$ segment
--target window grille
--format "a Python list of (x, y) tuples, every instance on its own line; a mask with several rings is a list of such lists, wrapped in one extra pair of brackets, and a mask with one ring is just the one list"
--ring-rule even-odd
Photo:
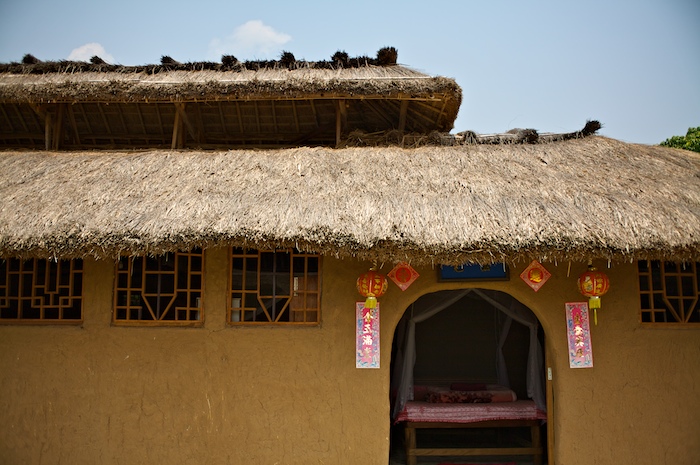
[(41, 259), (20, 260), (16, 259), (0, 260), (0, 323), (82, 323), (82, 283), (83, 263), (81, 259), (56, 261)]
[(294, 250), (270, 251), (259, 251), (234, 248), (231, 252), (229, 277), (228, 322), (232, 324), (318, 324), (320, 320), (320, 255), (307, 254)]
[(203, 321), (203, 252), (198, 249), (190, 252), (167, 253), (156, 257), (121, 257), (117, 263), (114, 315), (114, 324), (155, 325), (201, 325)]
[(673, 324), (700, 324), (700, 310), (699, 299), (700, 277), (698, 273), (699, 264), (694, 262), (690, 263), (651, 261), (638, 261), (638, 269), (641, 311), (641, 323)]

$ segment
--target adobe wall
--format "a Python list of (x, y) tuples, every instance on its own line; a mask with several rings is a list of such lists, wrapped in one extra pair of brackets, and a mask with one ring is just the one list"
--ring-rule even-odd
[[(110, 326), (113, 263), (85, 261), (83, 326), (0, 326), (0, 417), (0, 463), (45, 464), (244, 464), (270, 464), (387, 465), (389, 453), (389, 370), (393, 330), (405, 308), (421, 294), (465, 285), (436, 283), (434, 268), (417, 268), (422, 277), (404, 293), (392, 284), (381, 301), (382, 368), (355, 369), (354, 325), (355, 279), (369, 264), (325, 258), (323, 271), (322, 326), (310, 328), (256, 327), (225, 327), (227, 253), (222, 249), (207, 250), (205, 266), (205, 326), (201, 328), (142, 328)], [(574, 280), (586, 267), (574, 264), (567, 279), (567, 265), (545, 264), (554, 276), (537, 294), (518, 279), (522, 266), (511, 271), (511, 282), (480, 283), (481, 287), (504, 289), (534, 310), (543, 323), (547, 337), (550, 364), (553, 370), (555, 453), (556, 464), (693, 463), (700, 452), (697, 432), (700, 428), (700, 330), (642, 330), (638, 324), (635, 265), (617, 265), (608, 271), (613, 288), (604, 298), (598, 326), (593, 328), (594, 369), (568, 369), (563, 303), (580, 299)]]

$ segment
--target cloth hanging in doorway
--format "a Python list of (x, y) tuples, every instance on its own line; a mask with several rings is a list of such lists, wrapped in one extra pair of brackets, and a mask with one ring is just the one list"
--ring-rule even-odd
[[(546, 404), (544, 386), (544, 372), (543, 351), (537, 334), (539, 325), (537, 317), (525, 306), (507, 294), (498, 291), (481, 289), (467, 289), (465, 290), (443, 291), (423, 296), (415, 302), (399, 323), (396, 330), (398, 345), (394, 362), (394, 371), (392, 378), (392, 392), (396, 393), (391, 417), (395, 419), (402, 410), (408, 400), (413, 400), (413, 372), (416, 358), (415, 345), (415, 325), (426, 320), (459, 301), (470, 293), (475, 293), (507, 316), (502, 332), (507, 333), (512, 319), (528, 327), (530, 336), (528, 356), (526, 385), (528, 397), (532, 399), (540, 410), (546, 411)], [(507, 367), (501, 350), (506, 337), (502, 336), (499, 341), (497, 360), (497, 370), (499, 382), (507, 386)]]

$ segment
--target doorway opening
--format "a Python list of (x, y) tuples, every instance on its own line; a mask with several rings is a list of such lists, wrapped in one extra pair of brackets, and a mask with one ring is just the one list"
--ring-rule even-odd
[(544, 356), (544, 333), (538, 319), (531, 310), (504, 292), (482, 289), (464, 289), (437, 292), (424, 295), (407, 308), (395, 331), (392, 348), (391, 379), (391, 402), (392, 408), (390, 465), (429, 465), (455, 463), (547, 464), (547, 437)]

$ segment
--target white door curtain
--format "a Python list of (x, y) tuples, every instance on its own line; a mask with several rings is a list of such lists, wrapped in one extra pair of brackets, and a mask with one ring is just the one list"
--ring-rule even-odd
[(539, 321), (531, 310), (507, 294), (499, 291), (480, 289), (466, 289), (464, 290), (442, 291), (422, 296), (409, 308), (397, 327), (396, 332), (397, 345), (392, 376), (392, 392), (396, 394), (391, 414), (393, 419), (402, 411), (407, 401), (413, 399), (413, 373), (416, 359), (415, 344), (415, 325), (428, 319), (459, 301), (470, 293), (474, 293), (500, 311), (506, 316), (501, 328), (496, 357), (498, 383), (510, 388), (505, 361), (502, 350), (506, 340), (510, 326), (513, 320), (528, 327), (530, 336), (527, 369), (526, 389), (528, 397), (533, 400), (539, 409), (546, 411), (546, 404), (544, 387), (543, 352), (538, 336)]

